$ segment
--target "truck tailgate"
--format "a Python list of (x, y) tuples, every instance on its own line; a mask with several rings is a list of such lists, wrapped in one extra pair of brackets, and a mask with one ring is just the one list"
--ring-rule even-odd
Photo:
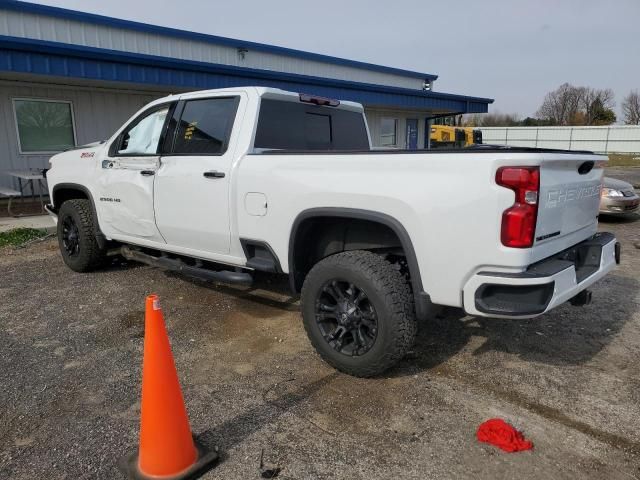
[(603, 170), (599, 161), (601, 157), (596, 157), (592, 160), (577, 156), (574, 158), (545, 160), (540, 166), (540, 188), (538, 214), (535, 237), (535, 245), (546, 243), (553, 243), (559, 250), (571, 246), (564, 244), (566, 240), (575, 241), (575, 232), (584, 231), (586, 236), (592, 233), (597, 225)]

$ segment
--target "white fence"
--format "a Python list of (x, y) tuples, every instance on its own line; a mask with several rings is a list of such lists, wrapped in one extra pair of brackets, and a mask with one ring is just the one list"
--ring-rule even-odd
[(640, 126), (597, 126), (595, 127), (485, 127), (481, 128), (483, 135), (483, 143), (529, 147), (576, 150), (587, 150), (602, 153), (640, 153)]

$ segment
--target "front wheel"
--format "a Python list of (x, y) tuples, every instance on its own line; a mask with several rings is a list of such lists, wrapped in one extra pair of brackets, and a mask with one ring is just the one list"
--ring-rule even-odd
[(414, 344), (417, 328), (411, 289), (401, 272), (379, 255), (366, 251), (350, 251), (329, 256), (316, 264), (306, 277), (302, 291), (303, 322), (312, 345), (325, 361), (342, 372), (359, 377), (368, 377), (378, 375), (396, 364)]
[(60, 251), (66, 266), (77, 272), (87, 272), (101, 265), (106, 258), (105, 251), (99, 247), (95, 234), (95, 219), (90, 201), (86, 199), (72, 199), (64, 202), (58, 212), (57, 233)]

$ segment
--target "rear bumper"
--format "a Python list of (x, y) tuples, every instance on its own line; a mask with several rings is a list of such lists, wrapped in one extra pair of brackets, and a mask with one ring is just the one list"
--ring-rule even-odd
[(463, 301), (466, 312), (473, 315), (509, 318), (531, 318), (544, 313), (569, 300), (603, 277), (619, 263), (620, 247), (613, 234), (602, 232), (555, 255), (530, 266), (524, 272), (510, 273), (483, 271), (472, 276), (463, 289)]

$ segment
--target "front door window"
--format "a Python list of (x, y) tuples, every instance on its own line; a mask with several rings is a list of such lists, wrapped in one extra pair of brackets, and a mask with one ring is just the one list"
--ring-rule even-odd
[(138, 121), (123, 133), (121, 143), (117, 151), (118, 155), (136, 156), (139, 155), (156, 155), (159, 141), (169, 108), (167, 106), (152, 112)]

